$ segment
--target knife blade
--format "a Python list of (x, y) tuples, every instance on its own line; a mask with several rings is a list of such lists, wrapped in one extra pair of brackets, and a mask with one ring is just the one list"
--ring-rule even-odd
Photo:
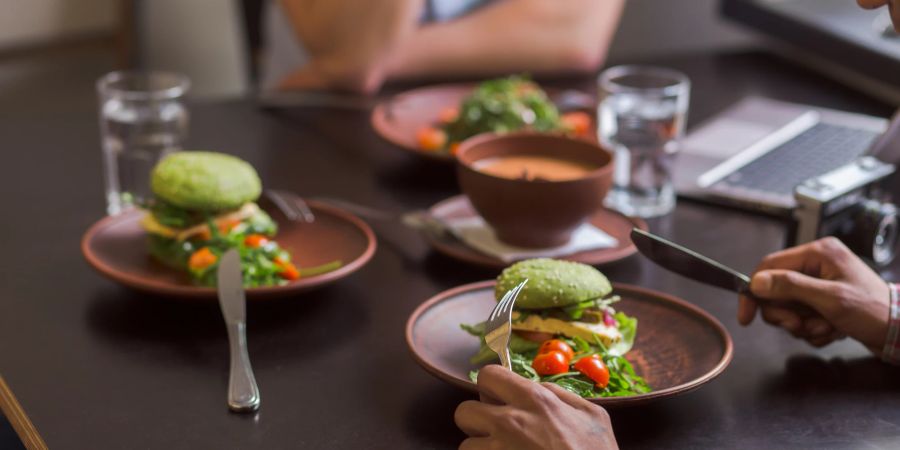
[(753, 296), (750, 292), (749, 286), (751, 280), (749, 276), (710, 258), (651, 233), (637, 228), (633, 228), (630, 237), (640, 253), (661, 267), (678, 274), (699, 282), (739, 293), (748, 297), (760, 304), (774, 306), (792, 310), (804, 317), (810, 316), (816, 313), (809, 307), (795, 301), (781, 301), (775, 302)]
[(631, 238), (640, 253), (658, 265), (666, 269), (699, 282), (740, 293), (747, 293), (749, 289), (750, 277), (703, 255), (648, 232), (634, 227), (631, 233)]
[(222, 256), (217, 272), (217, 287), (220, 306), (228, 334), (230, 353), (230, 368), (228, 394), (228, 405), (231, 410), (237, 412), (248, 412), (258, 410), (260, 403), (260, 395), (250, 363), (247, 349), (246, 330), (246, 306), (240, 257), (236, 249), (231, 249)]

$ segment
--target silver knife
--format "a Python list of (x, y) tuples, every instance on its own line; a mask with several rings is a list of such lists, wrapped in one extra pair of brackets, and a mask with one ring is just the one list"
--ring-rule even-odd
[(230, 369), (228, 393), (228, 405), (231, 410), (237, 412), (249, 412), (257, 410), (260, 404), (260, 395), (250, 363), (247, 349), (246, 328), (246, 309), (240, 257), (236, 249), (231, 249), (224, 254), (220, 261), (217, 273), (218, 298), (227, 329), (230, 348)]
[(751, 280), (749, 276), (701, 254), (646, 231), (633, 227), (630, 237), (640, 253), (658, 265), (668, 270), (699, 282), (739, 293), (747, 296), (762, 304), (773, 304), (783, 308), (791, 309), (801, 314), (806, 315), (812, 314), (812, 310), (806, 306), (796, 302), (779, 302), (775, 304), (770, 301), (754, 297), (750, 292), (749, 286)]

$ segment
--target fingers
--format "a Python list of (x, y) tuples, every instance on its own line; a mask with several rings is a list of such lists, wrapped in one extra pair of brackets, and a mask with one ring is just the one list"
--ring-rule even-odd
[(826, 237), (821, 239), (794, 247), (772, 253), (764, 258), (756, 270), (781, 269), (796, 271), (818, 277), (822, 271), (823, 262), (838, 267), (845, 268), (848, 261), (854, 260), (853, 254), (839, 239), (832, 237)]
[(489, 436), (493, 426), (493, 422), (492, 417), (496, 409), (501, 407), (486, 404), (472, 400), (461, 403), (457, 408), (454, 415), (454, 420), (456, 424), (463, 432), (469, 436), (477, 437), (482, 436)]
[(857, 3), (863, 8), (868, 9), (872, 9), (877, 8), (883, 6), (888, 3), (888, 0), (857, 0)]
[(753, 320), (757, 311), (757, 303), (746, 296), (742, 295), (739, 298), (737, 317), (738, 324), (745, 326), (749, 325)]
[(486, 450), (499, 448), (494, 444), (492, 443), (493, 439), (489, 437), (470, 437), (462, 442), (459, 447), (459, 450)]
[(806, 339), (809, 344), (815, 347), (823, 347), (837, 340), (842, 339), (846, 337), (845, 335), (837, 331), (825, 336), (811, 337)]
[(772, 300), (796, 301), (807, 305), (815, 310), (827, 319), (835, 303), (835, 298), (842, 289), (839, 283), (832, 281), (815, 278), (792, 270), (773, 269), (757, 272), (751, 280), (750, 291), (757, 297)]
[(528, 404), (534, 396), (536, 385), (534, 382), (516, 374), (509, 370), (495, 364), (484, 366), (480, 371), (477, 380), (477, 385), (480, 393), (504, 404), (522, 406)]
[(554, 383), (546, 382), (540, 384), (555, 394), (562, 401), (572, 407), (583, 410), (598, 406)]
[(480, 401), (487, 404), (496, 405), (502, 405), (503, 403), (483, 393), (479, 393), (479, 397)]
[(771, 324), (782, 328), (794, 335), (799, 337), (802, 329), (802, 321), (799, 316), (789, 309), (777, 307), (763, 307), (761, 310), (761, 314), (764, 320)]
[(805, 319), (802, 328), (805, 335), (811, 338), (830, 336), (836, 332), (835, 328), (826, 319), (819, 317), (812, 317)]
[(889, 12), (894, 28), (894, 30), (900, 32), (900, 1), (894, 0), (889, 5)]

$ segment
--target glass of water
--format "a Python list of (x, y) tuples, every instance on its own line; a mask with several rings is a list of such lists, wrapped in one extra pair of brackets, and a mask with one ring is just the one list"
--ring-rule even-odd
[(617, 66), (604, 71), (599, 78), (598, 133), (600, 142), (615, 153), (613, 185), (606, 199), (606, 205), (630, 216), (653, 217), (668, 214), (675, 207), (675, 194), (670, 171), (684, 131), (689, 101), (690, 82), (684, 74), (670, 69), (648, 66)]
[(100, 109), (100, 128), (102, 144), (107, 205), (107, 214), (114, 215), (142, 202), (151, 196), (150, 183), (150, 172), (159, 159), (169, 153), (180, 149), (188, 128), (188, 112), (183, 101), (190, 84), (186, 76), (165, 72), (119, 71), (106, 74), (97, 81)]

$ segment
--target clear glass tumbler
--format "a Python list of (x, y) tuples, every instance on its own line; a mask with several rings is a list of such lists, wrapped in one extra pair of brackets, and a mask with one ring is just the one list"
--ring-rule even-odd
[(615, 153), (613, 185), (606, 199), (606, 205), (629, 216), (652, 217), (668, 214), (675, 207), (675, 193), (671, 178), (671, 166), (683, 135), (688, 110), (690, 82), (684, 74), (670, 69), (648, 66), (617, 66), (604, 71), (598, 79), (600, 98), (598, 106), (598, 134), (600, 141)]
[(108, 215), (115, 215), (151, 197), (150, 182), (150, 172), (153, 167), (164, 155), (180, 149), (187, 133), (189, 116), (183, 100), (190, 86), (189, 80), (183, 75), (165, 72), (119, 71), (106, 74), (97, 81), (100, 109), (99, 114)]

